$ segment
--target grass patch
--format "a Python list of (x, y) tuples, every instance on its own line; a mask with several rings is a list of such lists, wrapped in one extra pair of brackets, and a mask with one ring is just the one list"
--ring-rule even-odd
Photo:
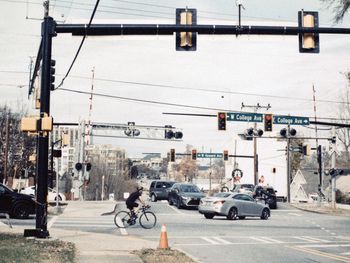
[(157, 263), (161, 262), (174, 263), (196, 263), (196, 262), (185, 254), (179, 251), (170, 249), (141, 249), (143, 250), (134, 251), (134, 253), (140, 257), (144, 263)]
[(26, 238), (22, 235), (16, 234), (0, 233), (0, 263), (17, 262), (15, 263), (34, 262), (40, 263), (44, 262), (57, 263), (74, 262), (76, 249), (73, 243), (56, 240), (44, 239), (42, 240), (30, 238)]

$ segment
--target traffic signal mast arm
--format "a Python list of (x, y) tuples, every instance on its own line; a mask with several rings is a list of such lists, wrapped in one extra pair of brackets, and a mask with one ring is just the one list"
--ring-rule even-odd
[(295, 35), (308, 33), (331, 34), (350, 34), (350, 28), (319, 27), (317, 28), (283, 26), (245, 26), (223, 25), (184, 25), (162, 24), (91, 24), (89, 30), (86, 30), (88, 24), (56, 24), (56, 33), (70, 33), (73, 35), (130, 35), (173, 35), (174, 32), (197, 32), (198, 34), (209, 35)]

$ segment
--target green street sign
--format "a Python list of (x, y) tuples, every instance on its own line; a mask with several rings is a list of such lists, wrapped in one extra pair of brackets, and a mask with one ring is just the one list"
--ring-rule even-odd
[(263, 114), (255, 113), (238, 113), (228, 112), (227, 115), (227, 121), (232, 121), (249, 122), (263, 122)]
[(310, 124), (309, 119), (308, 117), (289, 116), (278, 115), (274, 115), (273, 118), (273, 123), (276, 124), (294, 125), (308, 125)]
[(197, 153), (197, 158), (223, 158), (223, 153)]

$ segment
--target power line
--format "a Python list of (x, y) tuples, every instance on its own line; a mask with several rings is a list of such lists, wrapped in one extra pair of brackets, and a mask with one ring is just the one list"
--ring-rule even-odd
[(59, 85), (56, 89), (63, 85), (64, 81), (68, 76), (79, 54), (85, 40), (87, 35), (87, 31), (88, 31), (90, 27), (95, 14), (100, 0), (97, 0), (92, 14), (89, 22), (85, 31), (85, 33), (80, 44), (75, 56), (66, 74)]
[[(228, 109), (224, 109), (216, 108), (197, 106), (183, 104), (171, 103), (157, 101), (140, 99), (111, 95), (99, 93), (93, 93), (94, 96), (104, 97), (109, 98), (123, 100), (136, 102), (143, 103), (148, 103), (157, 105), (161, 105), (177, 107), (196, 109), (205, 110), (218, 111), (222, 111), (238, 113), (242, 111), (240, 111)], [(87, 95), (91, 95), (91, 92), (60, 88), (61, 91), (65, 91), (70, 92)], [(340, 120), (341, 119), (334, 118), (318, 117), (318, 119), (336, 120)], [(214, 117), (217, 115), (207, 115), (207, 117)], [(183, 113), (180, 115), (192, 115), (190, 114), (183, 114)], [(193, 116), (197, 116), (194, 113)], [(310, 118), (314, 118), (312, 117), (307, 117)]]

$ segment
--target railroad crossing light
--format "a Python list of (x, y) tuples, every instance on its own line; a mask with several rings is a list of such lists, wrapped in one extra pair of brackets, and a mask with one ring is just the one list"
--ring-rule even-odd
[(224, 161), (228, 161), (229, 153), (228, 155), (228, 150), (224, 150), (223, 155), (223, 157)]
[(196, 149), (192, 149), (191, 156), (192, 156), (192, 160), (196, 160), (197, 158), (197, 153)]
[(86, 163), (86, 171), (90, 172), (88, 171), (90, 171), (92, 167), (91, 163)]
[(284, 128), (280, 130), (280, 135), (283, 137), (287, 137), (287, 130), (288, 129)]
[(179, 131), (174, 133), (176, 134), (174, 135), (175, 139), (182, 139), (183, 135), (183, 133)]
[(175, 162), (175, 149), (170, 149), (170, 162)]
[(75, 169), (78, 171), (80, 171), (82, 168), (83, 167), (81, 163), (79, 163), (79, 162), (75, 164)]
[(264, 117), (264, 131), (266, 132), (270, 132), (272, 131), (273, 119), (273, 115), (271, 114), (265, 114)]
[(53, 90), (55, 89), (55, 83), (54, 85), (55, 79), (55, 68), (56, 62), (55, 60), (51, 60), (50, 63), (50, 89)]
[[(197, 33), (195, 32), (176, 32), (176, 50), (179, 51), (196, 51)], [(197, 13), (196, 9), (189, 9), (185, 8), (187, 9), (176, 9), (176, 25), (185, 25), (189, 27), (191, 27), (191, 25), (196, 25), (197, 23)]]
[(227, 116), (226, 112), (218, 112), (218, 130), (226, 130), (226, 122)]
[(258, 129), (254, 131), (254, 135), (261, 137), (262, 136), (264, 132), (260, 129)]
[(250, 128), (246, 130), (244, 135), (246, 140), (252, 140), (253, 138), (254, 133), (254, 129), (252, 128)]
[[(299, 33), (299, 52), (302, 53), (319, 53), (319, 34), (317, 33)], [(298, 14), (298, 24), (299, 28), (309, 28), (314, 29), (319, 27), (319, 25), (318, 12), (304, 11), (299, 11)]]
[(295, 129), (291, 128), (289, 131), (290, 136), (295, 136), (297, 132), (296, 131)]

